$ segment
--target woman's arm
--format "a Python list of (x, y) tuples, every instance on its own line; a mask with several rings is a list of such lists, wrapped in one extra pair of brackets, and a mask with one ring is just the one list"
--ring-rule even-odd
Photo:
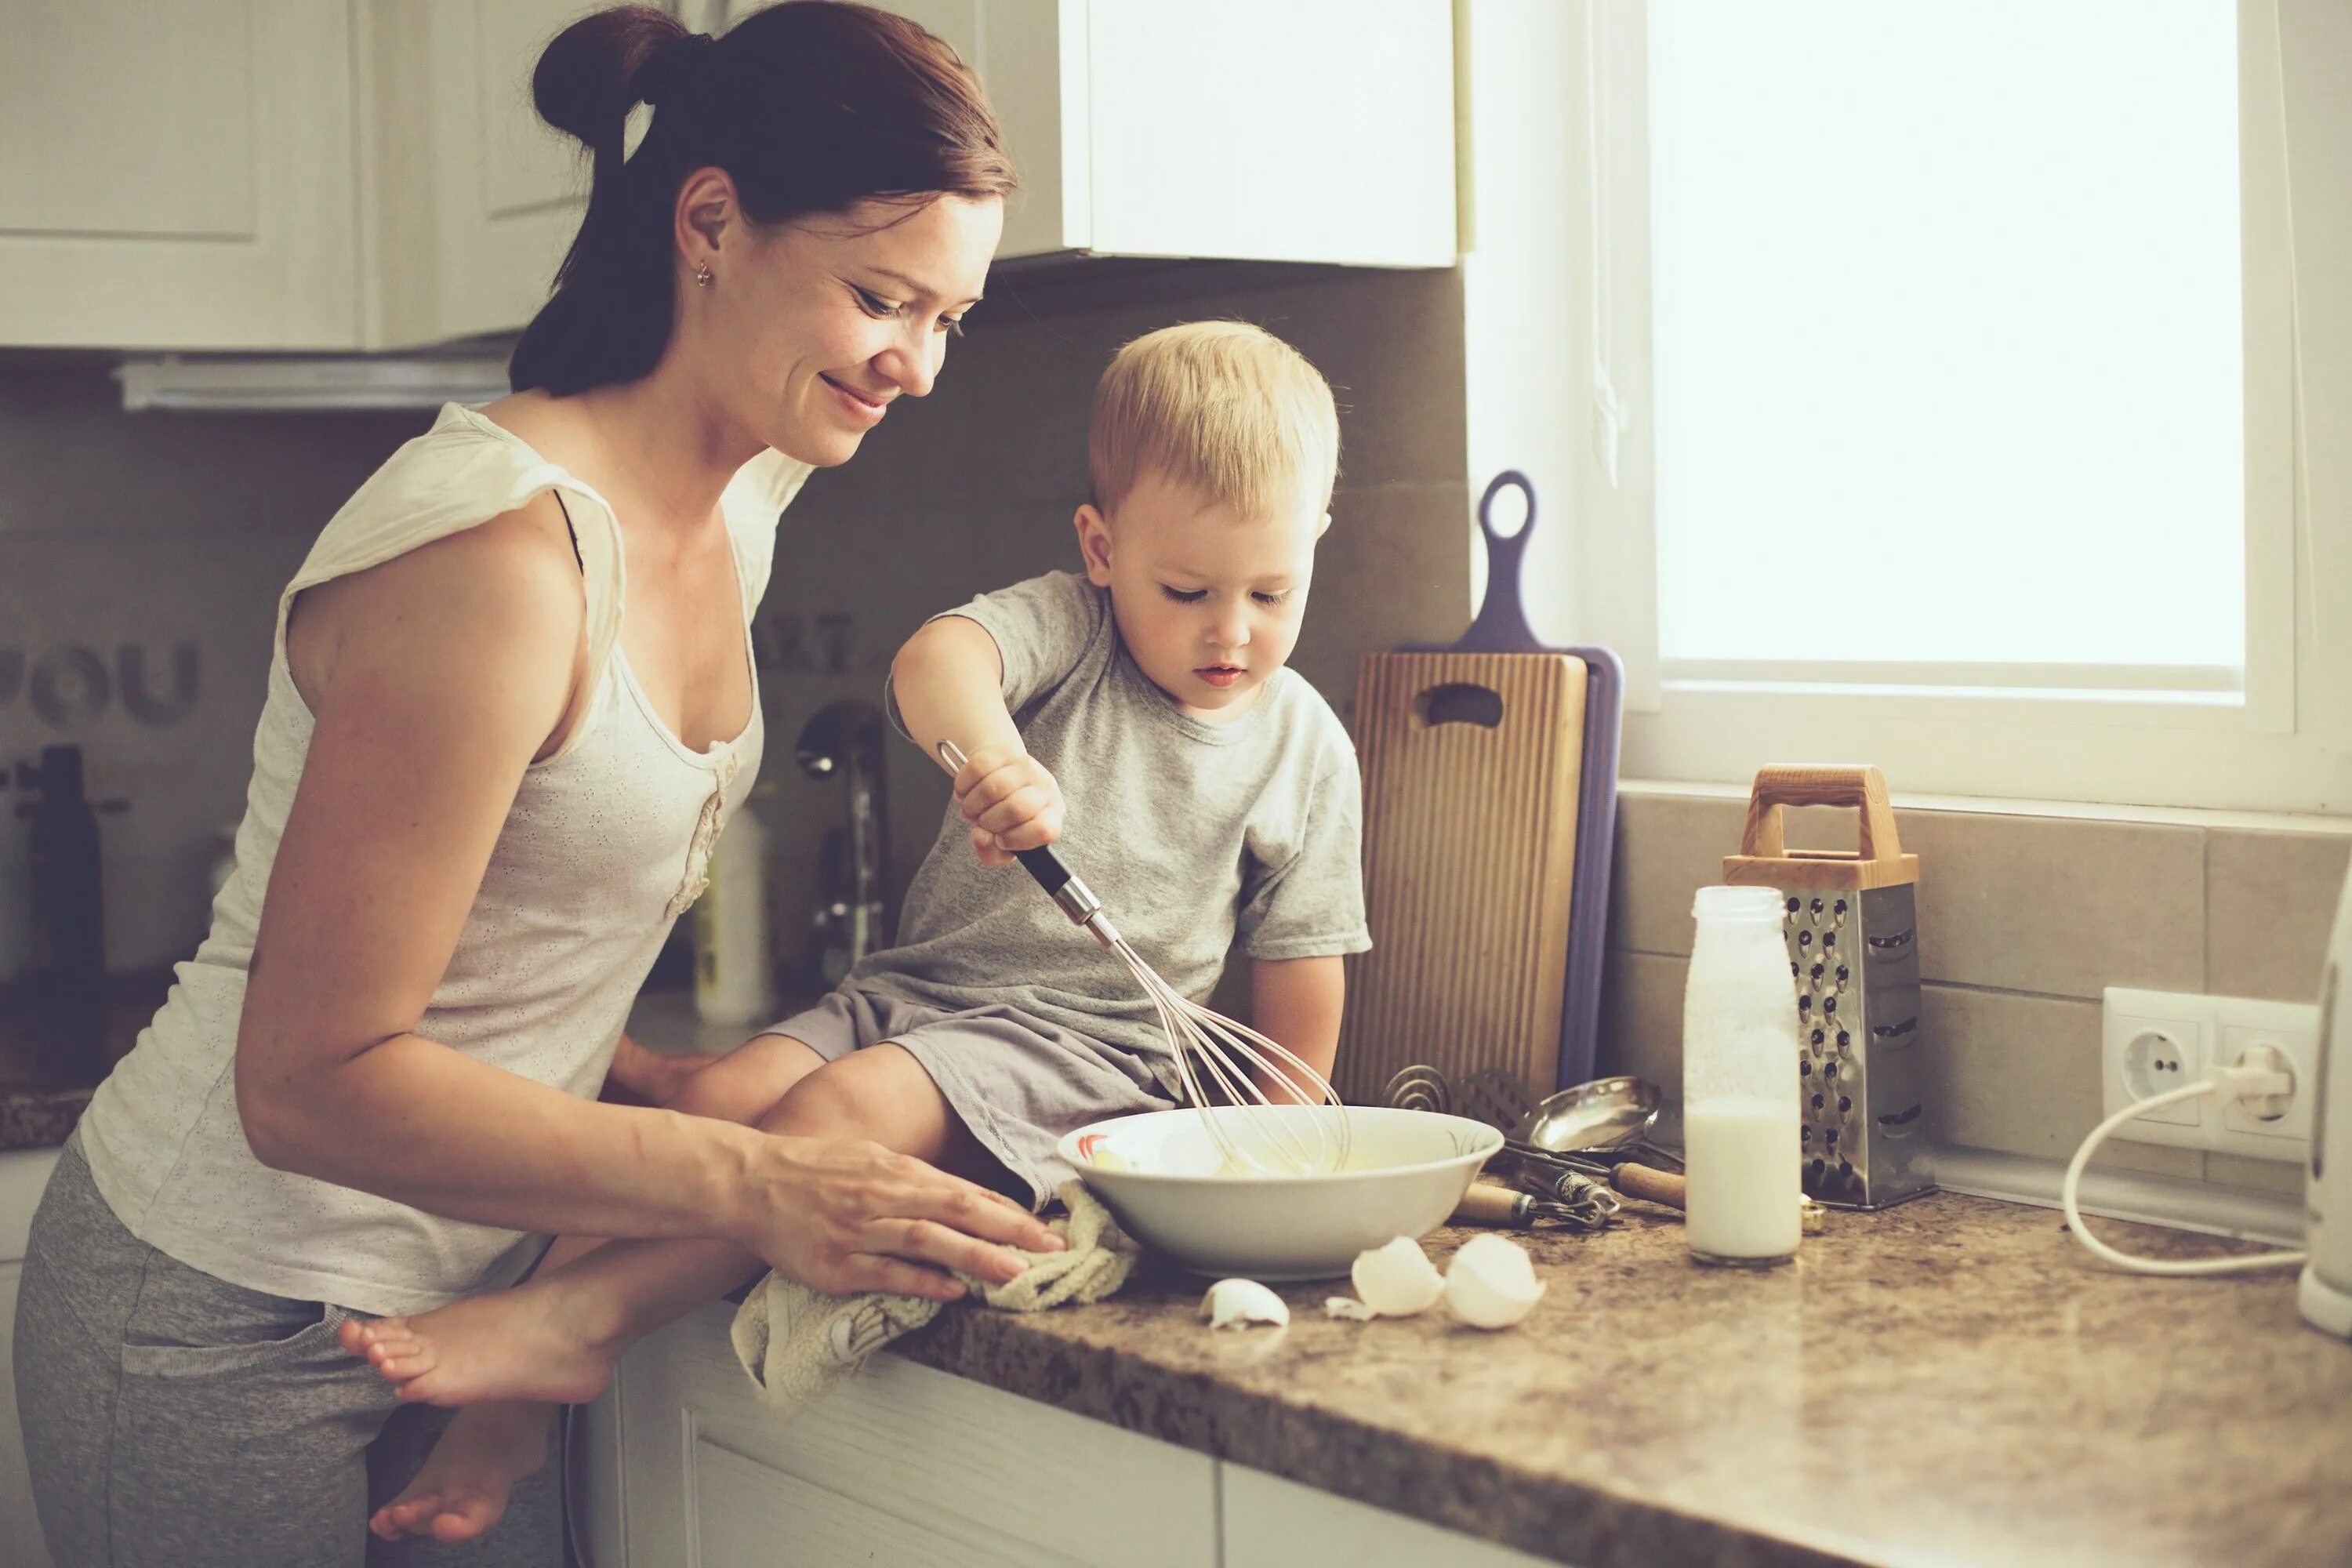
[[(1344, 960), (1336, 956), (1252, 962), (1253, 1026), (1293, 1053), (1328, 1079), (1335, 1061), (1345, 996)], [(1263, 1072), (1254, 1075), (1260, 1088), (1277, 1102), (1292, 1097), (1289, 1078)]]
[(529, 508), (306, 595), (289, 638), (289, 661), (315, 721), (309, 752), (268, 888), (237, 1044), (236, 1089), (248, 1140), (263, 1162), (456, 1218), (524, 1229), (613, 1237), (730, 1236), (810, 1281), (904, 1278), (872, 1254), (896, 1253), (1002, 1275), (1007, 1258), (956, 1229), (1032, 1246), (1042, 1230), (977, 1187), (871, 1146), (788, 1139), (670, 1111), (596, 1104), (502, 1070), (414, 1033), (446, 967), (526, 766), (549, 745), (577, 679), (583, 610), (571, 550), (550, 502), (541, 517)]

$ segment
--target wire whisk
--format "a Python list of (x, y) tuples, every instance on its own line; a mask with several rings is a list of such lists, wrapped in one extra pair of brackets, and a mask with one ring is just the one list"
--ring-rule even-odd
[[(1339, 1093), (1323, 1075), (1281, 1044), (1176, 992), (1111, 924), (1100, 899), (1046, 846), (1013, 853), (1066, 915), (1121, 961), (1156, 1010), (1186, 1100), (1199, 1110), (1202, 1123), (1226, 1166), (1261, 1176), (1335, 1172), (1345, 1164), (1350, 1147), (1349, 1119)], [(940, 741), (938, 752), (951, 773), (961, 773), (967, 758), (951, 741)]]

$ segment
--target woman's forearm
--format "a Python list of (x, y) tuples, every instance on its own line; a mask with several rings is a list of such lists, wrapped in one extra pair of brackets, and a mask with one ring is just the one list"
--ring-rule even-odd
[(418, 1036), (404, 1034), (295, 1081), (238, 1095), (249, 1141), (258, 1157), (274, 1167), (354, 1188), (452, 1218), (523, 1230), (608, 1237), (740, 1236), (744, 1206), (767, 1141), (752, 1129), (672, 1111), (599, 1103), (527, 1079)]

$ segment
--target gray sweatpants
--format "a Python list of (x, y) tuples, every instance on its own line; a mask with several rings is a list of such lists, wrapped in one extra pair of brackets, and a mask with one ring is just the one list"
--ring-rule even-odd
[(451, 1412), (401, 1403), (373, 1368), (342, 1351), (336, 1335), (345, 1310), (250, 1290), (180, 1264), (131, 1235), (96, 1189), (77, 1142), (68, 1142), (33, 1220), (15, 1324), (15, 1376), (37, 1512), (58, 1568), (348, 1568), (463, 1563), (470, 1568), (557, 1568), (563, 1557), (554, 1462), (517, 1485), (501, 1521), (478, 1542), (451, 1547), (420, 1538), (387, 1544), (366, 1531), (366, 1517), (412, 1480)]

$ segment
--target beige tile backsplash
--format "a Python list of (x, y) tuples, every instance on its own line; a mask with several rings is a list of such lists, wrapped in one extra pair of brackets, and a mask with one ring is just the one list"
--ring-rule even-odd
[[(1931, 1054), (1931, 1109), (1942, 1142), (2063, 1161), (2100, 1118), (2100, 996), (2108, 984), (2295, 1000), (2315, 994), (2324, 942), (2352, 853), (2352, 836), (1960, 811), (1898, 809), (1904, 849), (1919, 855), (1924, 1046)], [(1721, 857), (1737, 850), (1746, 804), (1738, 798), (1643, 789), (1621, 796), (1601, 1049), (1602, 1070), (1641, 1073), (1679, 1093), (1681, 991), (1691, 942), (1693, 889), (1720, 879)], [(2284, 1163), (2126, 1142), (2102, 1151), (2101, 1164), (2273, 1192), (2294, 1191), (2299, 1171)], [(1790, 814), (1789, 841), (1805, 848), (1852, 847), (1853, 813), (1814, 809)]]

